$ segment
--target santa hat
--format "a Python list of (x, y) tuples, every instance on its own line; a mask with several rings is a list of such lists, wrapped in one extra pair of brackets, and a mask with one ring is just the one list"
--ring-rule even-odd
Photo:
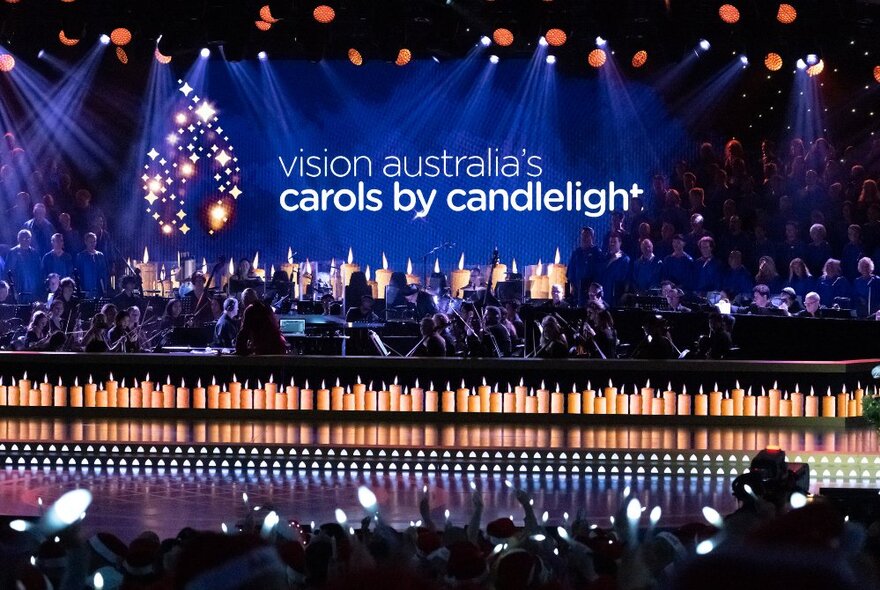
[(36, 565), (41, 570), (65, 569), (67, 563), (66, 549), (60, 543), (52, 540), (47, 540), (40, 544), (36, 557)]
[(99, 532), (88, 539), (88, 544), (92, 550), (109, 564), (118, 565), (124, 560), (128, 549), (125, 543), (116, 536), (110, 533), (104, 532)]
[(19, 569), (15, 576), (15, 586), (21, 590), (53, 590), (53, 586), (49, 579), (41, 572), (37, 568), (30, 565), (25, 565)]
[(281, 583), (286, 579), (286, 567), (274, 546), (265, 545), (259, 538), (249, 535), (224, 535), (217, 533), (206, 533), (185, 543), (177, 565), (175, 586), (187, 590), (230, 590), (234, 588), (250, 587), (259, 582), (268, 584)]
[(422, 528), (417, 529), (417, 535), (416, 544), (419, 551), (424, 555), (429, 555), (442, 547), (443, 543), (442, 535), (440, 532)]
[(471, 543), (467, 542), (460, 542), (449, 547), (449, 556), (447, 566), (447, 575), (457, 581), (471, 580), (479, 578), (483, 576), (487, 573), (486, 563), (483, 556), (477, 547)]
[(142, 536), (135, 539), (129, 547), (121, 567), (127, 576), (140, 577), (147, 577), (156, 574), (156, 563), (158, 560), (161, 546), (157, 539)]
[(496, 582), (496, 590), (525, 590), (531, 586), (544, 581), (544, 568), (540, 559), (536, 556), (523, 549), (519, 548), (508, 552), (501, 557), (497, 565)]

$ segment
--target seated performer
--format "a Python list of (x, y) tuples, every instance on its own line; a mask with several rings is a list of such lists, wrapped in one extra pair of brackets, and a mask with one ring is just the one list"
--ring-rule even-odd
[(239, 330), (239, 325), (237, 320), (235, 319), (238, 314), (238, 303), (237, 299), (230, 297), (225, 300), (223, 304), (223, 314), (217, 322), (214, 331), (214, 338), (212, 346), (223, 348), (234, 348)]
[(568, 358), (569, 346), (567, 340), (556, 318), (548, 315), (544, 317), (541, 323), (541, 334), (540, 345), (535, 355), (541, 358)]
[(346, 315), (346, 321), (353, 323), (361, 322), (366, 323), (376, 323), (380, 321), (378, 315), (373, 312), (374, 301), (372, 295), (362, 295), (360, 299), (360, 305), (349, 309)]
[(126, 275), (121, 278), (121, 287), (122, 291), (113, 298), (113, 303), (120, 309), (126, 309), (132, 307), (143, 307), (143, 299), (135, 290), (137, 286), (137, 278), (132, 275)]
[(106, 340), (107, 322), (106, 318), (102, 313), (97, 313), (92, 319), (90, 328), (83, 337), (82, 343), (82, 347), (85, 352), (94, 353), (98, 353), (107, 352), (109, 348)]
[(771, 303), (770, 290), (767, 285), (759, 284), (753, 288), (753, 302), (746, 308), (742, 308), (747, 313), (753, 315), (764, 315), (785, 316), (789, 315), (787, 310), (774, 307)]
[(804, 305), (805, 309), (801, 311), (797, 314), (797, 317), (808, 318), (819, 318), (823, 316), (821, 312), (824, 308), (821, 304), (821, 300), (819, 294), (815, 292), (809, 292), (804, 299)]
[(445, 340), (437, 333), (437, 328), (433, 319), (428, 317), (421, 320), (420, 325), (420, 330), (422, 339), (415, 351), (414, 356), (423, 357), (445, 357), (447, 349)]
[(191, 276), (192, 290), (184, 296), (188, 302), (188, 308), (190, 311), (190, 316), (188, 320), (191, 325), (196, 325), (200, 326), (213, 321), (210, 303), (210, 296), (206, 288), (206, 277), (201, 271), (197, 271)]
[(241, 327), (236, 339), (236, 353), (242, 355), (256, 354), (261, 355), (284, 354), (287, 348), (286, 343), (280, 331), (277, 321), (271, 308), (261, 302), (255, 290), (247, 287), (242, 293), (242, 302), (245, 308), (242, 316)]

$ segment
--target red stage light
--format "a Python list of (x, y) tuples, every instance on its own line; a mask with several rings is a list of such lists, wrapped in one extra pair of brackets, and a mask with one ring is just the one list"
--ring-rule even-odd
[(544, 34), (545, 39), (549, 45), (557, 47), (561, 46), (565, 44), (567, 40), (567, 35), (562, 29), (554, 28), (549, 30)]
[(493, 33), (493, 39), (496, 44), (504, 47), (512, 45), (514, 41), (514, 36), (512, 32), (508, 29), (504, 28), (497, 28)]
[(722, 21), (728, 24), (736, 24), (740, 19), (740, 12), (737, 7), (731, 4), (724, 4), (719, 9), (719, 15)]
[(154, 52), (155, 59), (162, 64), (167, 64), (172, 61), (172, 57), (165, 55), (160, 52), (157, 47)]
[(396, 59), (395, 64), (399, 66), (403, 66), (407, 64), (411, 61), (412, 55), (411, 51), (406, 48), (401, 48)]
[(313, 12), (313, 16), (316, 21), (320, 23), (325, 24), (332, 22), (335, 18), (335, 10), (331, 7), (327, 5), (320, 5), (315, 8)]
[(644, 66), (647, 61), (648, 57), (647, 51), (643, 50), (639, 50), (633, 55), (632, 60), (632, 67), (637, 68)]
[(123, 64), (128, 64), (128, 57), (126, 51), (121, 47), (116, 47), (116, 56), (119, 61)]
[(605, 64), (607, 59), (607, 55), (605, 51), (597, 48), (591, 51), (588, 56), (588, 61), (589, 65), (595, 68), (599, 68)]
[(764, 62), (766, 68), (771, 71), (777, 71), (781, 69), (783, 64), (782, 58), (778, 53), (771, 52), (766, 55)]
[(111, 32), (110, 37), (111, 41), (113, 44), (121, 47), (126, 45), (131, 42), (132, 38), (132, 33), (128, 29), (124, 28), (116, 28)]
[(797, 16), (797, 12), (793, 5), (788, 4), (784, 3), (779, 5), (777, 16), (778, 21), (783, 24), (791, 24), (796, 20)]
[(15, 66), (15, 60), (13, 56), (9, 54), (0, 54), (0, 71), (5, 72), (9, 72), (13, 70)]
[(348, 51), (348, 58), (353, 65), (358, 66), (362, 66), (364, 61), (362, 54), (358, 50), (354, 48), (350, 48)]
[(74, 46), (79, 43), (80, 39), (68, 38), (65, 34), (63, 30), (60, 30), (58, 36), (61, 43), (66, 46)]
[(809, 77), (813, 77), (817, 76), (823, 72), (825, 66), (824, 61), (820, 59), (818, 62), (811, 66), (806, 69), (806, 73), (807, 73)]
[(874, 67), (873, 72), (874, 79), (879, 83), (880, 83), (880, 65), (878, 65)]
[(255, 23), (256, 28), (257, 28), (261, 31), (267, 31), (271, 29), (272, 25), (272, 24), (263, 20), (256, 20)]
[(261, 20), (267, 23), (273, 24), (279, 21), (272, 16), (271, 9), (269, 5), (265, 5), (260, 9), (259, 13)]

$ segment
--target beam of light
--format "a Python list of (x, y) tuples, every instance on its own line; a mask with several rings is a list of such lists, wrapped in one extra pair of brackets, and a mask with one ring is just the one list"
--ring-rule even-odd
[(734, 58), (715, 75), (697, 88), (683, 96), (671, 106), (674, 113), (680, 114), (684, 121), (694, 128), (698, 128), (702, 125), (709, 125), (718, 112), (722, 110), (736, 87), (741, 81), (745, 70), (739, 58)]
[(809, 143), (824, 135), (824, 102), (822, 97), (819, 77), (809, 75), (809, 69), (798, 66), (792, 84), (792, 89), (789, 98), (786, 127), (785, 131), (793, 136), (802, 138), (805, 142)]
[(27, 146), (27, 156), (32, 164), (43, 161), (50, 155), (62, 155), (66, 159), (79, 162), (83, 173), (98, 173), (99, 166), (112, 164), (115, 158), (112, 147), (103, 144), (96, 129), (83, 126), (82, 122), (93, 118), (83, 113), (84, 101), (92, 89), (92, 84), (105, 50), (105, 45), (97, 44), (53, 86), (40, 74), (22, 62), (5, 78), (11, 91), (0, 93), (6, 113), (14, 112), (16, 102), (24, 113), (13, 121), (4, 120), (4, 128), (20, 135), (21, 143)]
[(204, 59), (205, 59), (209, 58), (211, 54), (211, 50), (209, 48), (205, 47), (200, 50), (200, 57)]

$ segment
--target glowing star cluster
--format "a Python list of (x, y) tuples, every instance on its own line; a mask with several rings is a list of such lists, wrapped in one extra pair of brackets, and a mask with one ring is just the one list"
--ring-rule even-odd
[(208, 234), (213, 235), (225, 227), (235, 206), (235, 202), (243, 193), (240, 187), (240, 169), (234, 147), (220, 125), (215, 106), (205, 98), (199, 97), (188, 83), (178, 79), (179, 97), (170, 116), (170, 133), (166, 132), (162, 144), (150, 148), (141, 178), (147, 212), (157, 223), (163, 235), (170, 236), (179, 232), (185, 236), (191, 229), (193, 210)]

